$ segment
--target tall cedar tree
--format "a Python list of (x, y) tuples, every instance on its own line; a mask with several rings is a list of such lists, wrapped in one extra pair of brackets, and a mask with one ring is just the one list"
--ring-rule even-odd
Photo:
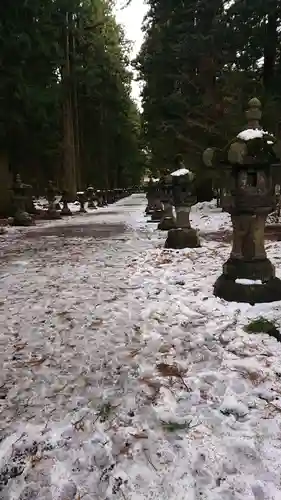
[[(67, 187), (73, 190), (91, 182), (98, 187), (124, 186), (138, 182), (142, 172), (143, 158), (140, 135), (141, 130), (139, 112), (130, 95), (132, 74), (127, 70), (129, 48), (121, 28), (116, 22), (113, 12), (114, 5), (110, 0), (104, 0), (0, 0), (0, 61), (2, 72), (0, 83), (0, 173), (3, 198), (13, 175), (18, 171), (25, 181), (31, 182), (42, 190), (49, 178), (54, 179), (60, 188)], [(71, 130), (70, 145), (74, 151), (74, 177), (69, 178), (68, 165), (64, 156), (65, 140), (64, 113), (66, 100), (70, 105)], [(68, 36), (69, 70), (66, 76), (66, 40)]]
[(143, 82), (143, 126), (148, 150), (150, 154), (152, 167), (157, 171), (177, 166), (177, 159), (182, 157), (189, 166), (202, 172), (201, 154), (205, 147), (212, 145), (220, 148), (243, 124), (243, 108), (249, 98), (256, 94), (266, 105), (265, 121), (272, 127), (277, 120), (280, 109), (280, 45), (280, 2), (276, 0), (252, 0), (228, 2), (221, 0), (182, 0), (178, 2), (171, 0), (148, 0), (149, 10), (144, 25), (144, 42), (136, 62), (136, 67)]

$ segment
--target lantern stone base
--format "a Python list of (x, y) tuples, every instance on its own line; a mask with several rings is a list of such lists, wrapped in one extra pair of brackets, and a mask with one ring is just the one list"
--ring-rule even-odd
[(217, 280), (214, 286), (214, 295), (227, 301), (232, 302), (248, 303), (251, 305), (258, 303), (267, 303), (281, 300), (281, 280), (275, 277), (272, 278), (268, 281), (261, 284), (250, 284), (248, 285), (239, 283), (223, 274)]
[(176, 228), (176, 222), (174, 218), (175, 217), (165, 217), (159, 222), (158, 226), (158, 230), (164, 230), (168, 231)]
[(59, 211), (54, 208), (55, 209), (48, 209), (46, 213), (45, 211), (45, 217), (43, 217), (47, 220), (56, 220), (61, 219), (61, 215), (60, 211)]
[(18, 211), (15, 214), (14, 218), (13, 216), (13, 225), (16, 226), (26, 226), (24, 227), (30, 226), (34, 224), (34, 220), (33, 219), (27, 212), (23, 211)]
[(275, 277), (275, 269), (273, 265), (268, 258), (258, 259), (254, 259), (250, 261), (247, 261), (240, 259), (229, 258), (223, 266), (223, 274), (230, 279), (238, 279), (261, 280), (262, 282), (267, 281)]
[(61, 215), (64, 216), (72, 216), (73, 214), (70, 209), (69, 207), (63, 207), (60, 212)]
[(165, 248), (177, 249), (192, 248), (196, 248), (201, 246), (198, 234), (196, 230), (192, 228), (187, 228), (185, 229), (179, 228), (169, 230), (167, 238), (165, 244)]
[(96, 210), (97, 208), (94, 202), (88, 202), (88, 209)]
[(148, 215), (152, 214), (154, 210), (154, 207), (149, 204), (148, 204), (145, 209), (145, 214)]
[(151, 221), (149, 222), (160, 222), (163, 216), (163, 211), (161, 210), (154, 210), (151, 214)]

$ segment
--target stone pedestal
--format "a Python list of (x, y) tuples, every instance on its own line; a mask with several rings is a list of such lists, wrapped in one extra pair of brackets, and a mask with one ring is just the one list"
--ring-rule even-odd
[(173, 214), (173, 209), (172, 205), (168, 202), (163, 202), (163, 215), (161, 220), (158, 225), (158, 230), (168, 230), (175, 229), (176, 227), (176, 221)]
[(46, 217), (45, 218), (49, 220), (57, 220), (61, 218), (61, 213), (58, 209), (57, 211), (56, 204), (54, 203), (49, 203), (48, 209), (46, 213)]
[(95, 197), (94, 188), (91, 186), (90, 185), (87, 189), (88, 199), (88, 208), (91, 209), (97, 209), (95, 202)]
[(45, 214), (45, 218), (48, 220), (56, 220), (61, 218), (61, 213), (60, 215), (61, 208), (57, 200), (56, 199), (57, 190), (54, 185), (52, 181), (48, 181), (48, 186), (46, 190), (46, 195), (48, 203), (48, 208), (46, 213)]
[(86, 204), (87, 198), (85, 192), (77, 192), (77, 199), (80, 205), (79, 213), (87, 213), (87, 211), (85, 207), (85, 202)]
[(13, 225), (18, 226), (29, 226), (34, 223), (33, 218), (27, 213), (26, 208), (26, 203), (28, 197), (26, 193), (28, 186), (23, 184), (19, 175), (17, 174), (13, 189), (14, 195), (14, 206), (15, 208), (13, 220)]
[(69, 207), (68, 206), (67, 200), (63, 199), (65, 200), (62, 200), (63, 206), (60, 213), (63, 216), (71, 216), (73, 215)]
[(169, 230), (166, 242), (165, 243), (165, 248), (181, 249), (188, 248), (196, 248), (201, 246), (197, 231), (191, 227), (189, 218), (191, 207), (189, 206), (179, 206), (175, 207), (176, 213), (176, 229)]
[(261, 284), (247, 284), (238, 283), (233, 280), (229, 279), (226, 275), (222, 274), (215, 283), (214, 288), (214, 295), (228, 301), (248, 303), (251, 305), (255, 305), (257, 303), (261, 303), (272, 302), (281, 300), (281, 280), (275, 277)]
[(21, 209), (17, 209), (13, 218), (13, 225), (18, 226), (29, 226), (33, 224), (34, 224), (33, 218), (25, 211)]
[[(214, 294), (219, 297), (229, 301), (246, 302), (252, 304), (263, 302), (281, 301), (281, 281), (275, 277), (275, 269), (273, 265), (267, 257), (264, 245), (264, 230), (267, 213), (250, 215), (248, 214), (232, 215), (233, 233), (233, 244), (230, 257), (223, 267), (223, 274), (219, 277), (214, 286)], [(249, 284), (239, 283), (239, 280), (250, 280)]]
[(154, 209), (154, 201), (153, 197), (149, 196), (147, 196), (147, 205), (145, 210), (145, 214), (147, 215), (151, 215), (149, 214), (153, 213)]
[(160, 199), (156, 198), (156, 200), (154, 197), (154, 204), (153, 211), (149, 214), (151, 215), (151, 219), (150, 222), (160, 222), (163, 216), (163, 207), (161, 202)]

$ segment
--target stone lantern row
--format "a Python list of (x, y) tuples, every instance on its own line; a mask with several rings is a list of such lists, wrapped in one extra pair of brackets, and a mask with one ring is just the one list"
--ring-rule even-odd
[[(49, 181), (45, 191), (48, 204), (47, 210), (40, 210), (35, 207), (34, 198), (32, 195), (32, 186), (23, 183), (19, 174), (17, 174), (12, 189), (13, 207), (12, 205), (13, 224), (20, 226), (28, 226), (34, 223), (34, 217), (43, 218), (52, 220), (61, 218), (63, 216), (71, 216), (72, 213), (68, 205), (70, 199), (67, 191), (63, 190), (61, 194), (52, 181)], [(88, 209), (94, 210), (98, 207), (103, 207), (115, 202), (122, 198), (131, 194), (132, 189), (95, 190), (91, 185), (85, 191), (77, 192), (76, 200), (80, 203), (80, 213), (87, 213), (85, 206), (88, 201)]]
[(200, 243), (197, 231), (191, 227), (190, 218), (191, 207), (197, 202), (194, 174), (189, 169), (182, 168), (166, 175), (160, 179), (151, 179), (146, 189), (147, 195), (147, 201), (146, 214), (151, 216), (151, 222), (159, 222), (158, 229), (163, 230), (168, 230), (168, 234), (165, 246), (167, 248), (181, 249), (186, 248), (195, 248), (200, 246)]
[[(246, 114), (247, 124), (242, 131), (221, 150), (209, 147), (203, 154), (203, 162), (210, 172), (210, 177), (220, 178), (221, 203), (222, 209), (230, 214), (233, 228), (232, 247), (230, 256), (223, 267), (223, 272), (214, 285), (214, 295), (229, 301), (246, 302), (251, 304), (281, 300), (281, 281), (275, 275), (275, 268), (266, 255), (264, 240), (265, 223), (268, 215), (274, 211), (276, 186), (281, 185), (281, 151), (280, 142), (270, 133), (264, 130), (260, 124), (262, 114), (260, 101), (254, 97), (249, 102)], [(196, 192), (193, 173), (182, 170), (170, 174), (159, 180), (152, 180), (147, 188), (147, 213), (151, 213), (153, 221), (160, 215), (160, 204), (163, 203), (164, 210), (162, 219), (159, 224), (159, 229), (169, 229), (166, 246), (172, 248), (197, 247), (200, 243), (196, 231), (190, 227), (189, 214), (192, 205), (196, 203)], [(172, 206), (176, 208), (174, 218)]]

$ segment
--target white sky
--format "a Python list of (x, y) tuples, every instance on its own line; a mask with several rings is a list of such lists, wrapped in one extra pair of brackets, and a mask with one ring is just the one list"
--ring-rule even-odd
[[(127, 39), (133, 42), (132, 58), (138, 53), (142, 43), (143, 37), (141, 29), (143, 19), (145, 14), (147, 10), (147, 5), (145, 4), (145, 0), (131, 0), (130, 6), (124, 9), (121, 8), (126, 4), (126, 0), (116, 0), (116, 16), (118, 23), (122, 24), (124, 27)], [(138, 103), (140, 106), (140, 100), (139, 96), (140, 92), (139, 86), (137, 82), (133, 82), (132, 87), (132, 96)]]

